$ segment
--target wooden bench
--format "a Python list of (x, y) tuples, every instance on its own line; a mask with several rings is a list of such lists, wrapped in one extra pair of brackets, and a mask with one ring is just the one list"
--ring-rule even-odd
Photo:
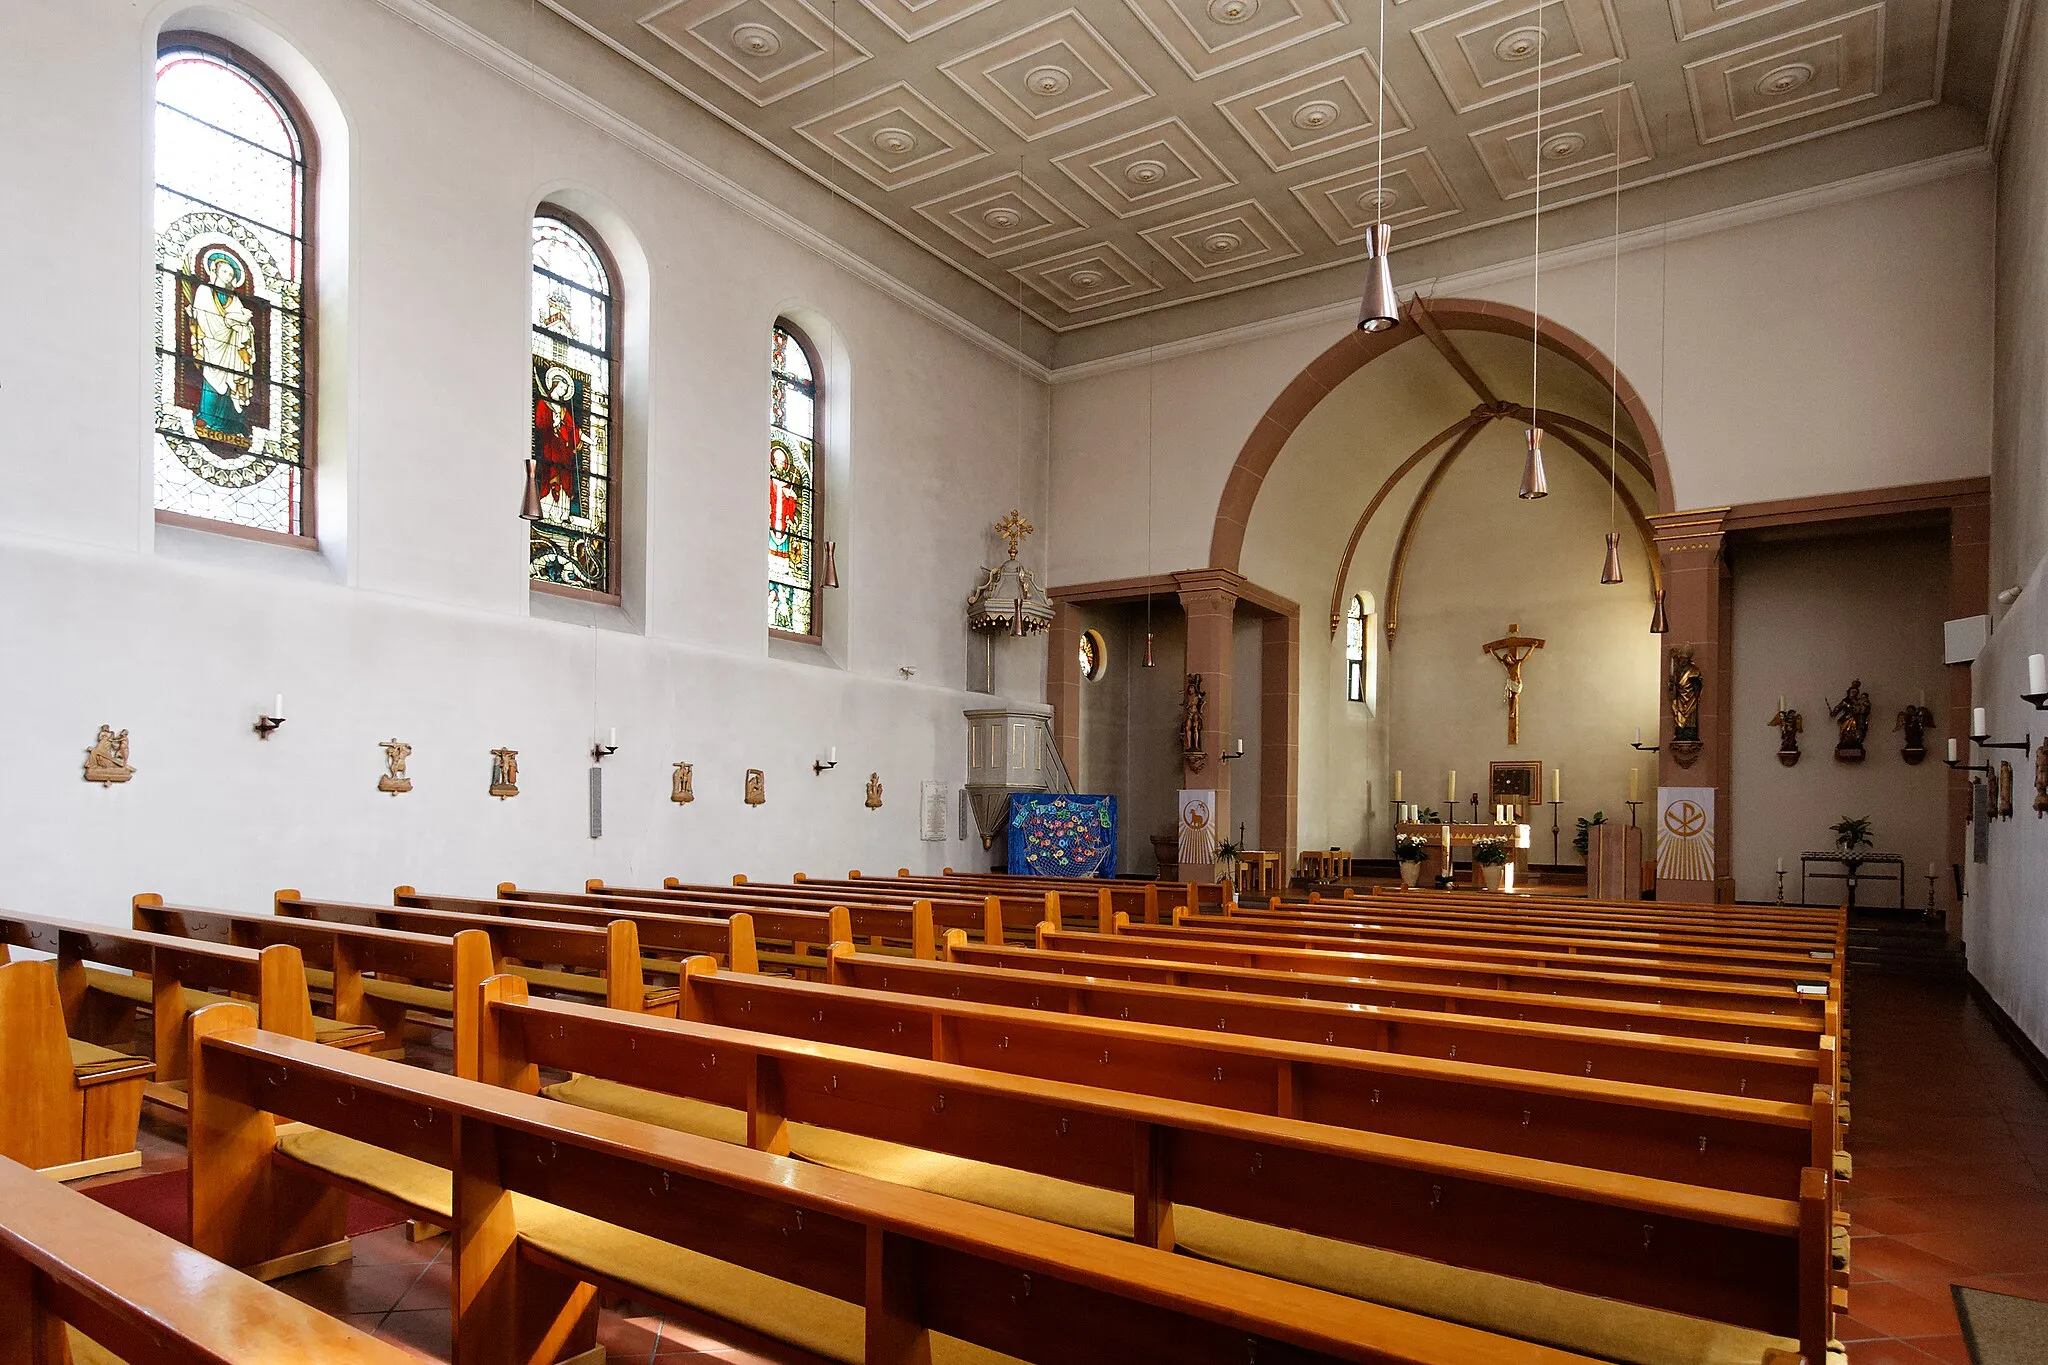
[[(1283, 1118), (690, 1022), (636, 1019), (563, 1002), (528, 1001), (515, 977), (486, 985), (484, 1079), (533, 1093), (542, 1066), (576, 1073), (543, 1093), (568, 1102), (1074, 1227), (1168, 1249), (1182, 1245), (1201, 1258), (1503, 1332), (1541, 1321), (1544, 1344), (1635, 1362), (1722, 1358), (1731, 1344), (1701, 1317), (1746, 1328), (1741, 1359), (1794, 1348), (1803, 1278), (1827, 1300), (1826, 1238), (1802, 1244), (1801, 1221), (1826, 1229), (1820, 1192), (1805, 1204), (1796, 1172), (1789, 1197), (1759, 1198)], [(1342, 1190), (1373, 1191), (1369, 1202), (1327, 1197)], [(1719, 1338), (1699, 1355), (1673, 1344)]]
[(18, 1163), (0, 1157), (0, 1360), (45, 1365), (219, 1365), (223, 1362), (317, 1362), (321, 1365), (403, 1365), (417, 1358), (263, 1284)]
[(68, 1036), (54, 965), (42, 961), (6, 962), (0, 947), (0, 1155), (10, 1169), (15, 1161), (58, 1181), (136, 1168), (140, 1163), (137, 1139), (144, 1084), (155, 1068), (148, 1059), (121, 1054)]
[(1720, 918), (1669, 905), (1659, 910), (1654, 902), (1590, 902), (1560, 897), (1493, 899), (1477, 892), (1412, 891), (1403, 895), (1323, 898), (1268, 897), (1256, 902), (1242, 902), (1230, 912), (1253, 915), (1280, 914), (1300, 919), (1372, 917), (1383, 922), (1441, 923), (1494, 928), (1533, 927), (1622, 934), (1639, 933), (1675, 940), (1754, 942), (1759, 940), (1786, 946), (1830, 943), (1845, 924), (1840, 918), (1785, 921)]
[(1293, 973), (1571, 995), (1579, 998), (1623, 1000), (1818, 1018), (1831, 997), (1827, 983), (1769, 986), (1664, 977), (1651, 972), (1594, 971), (1431, 958), (1423, 954), (1228, 944), (1164, 926), (1133, 926), (1121, 934), (1076, 933), (1040, 928), (1039, 947), (1095, 955), (1249, 967)]
[[(717, 917), (684, 915), (657, 902), (607, 902), (594, 897), (563, 896), (545, 899), (527, 893), (508, 899), (474, 898), (422, 893), (404, 884), (393, 889), (395, 907), (567, 923), (599, 928), (620, 919), (634, 923), (644, 955), (643, 968), (672, 976), (680, 959), (700, 955), (712, 956), (730, 971), (759, 971), (761, 961), (755, 931), (764, 920), (744, 911)], [(831, 942), (832, 916), (799, 912), (774, 918), (775, 929)]]
[(145, 1096), (180, 1108), (177, 1086), (189, 1074), (185, 1020), (195, 1010), (237, 996), (256, 1001), (259, 1018), (273, 1031), (353, 1050), (366, 1050), (376, 1042), (375, 1032), (341, 1021), (316, 1019), (312, 1011), (306, 975), (298, 949), (284, 944), (258, 949), (197, 941), (140, 930), (50, 918), (0, 914), (0, 944), (52, 954), (67, 1033), (83, 1040), (127, 1045), (139, 1010), (150, 1010), (154, 1074)]
[[(908, 911), (921, 903), (929, 906), (936, 929), (965, 928), (983, 932), (996, 915), (1011, 936), (1027, 941), (1038, 923), (1059, 912), (1057, 898), (1049, 906), (1044, 894), (1027, 897), (994, 895), (980, 896), (923, 894), (900, 888), (872, 894), (856, 888), (844, 889), (806, 884), (773, 885), (741, 881), (735, 886), (686, 885), (671, 877), (660, 887), (613, 887), (594, 879), (585, 884), (586, 893), (687, 903), (701, 914), (708, 905), (725, 904), (748, 908), (820, 909), (844, 906), (853, 914), (872, 909)], [(886, 920), (879, 923), (886, 935)]]
[(1141, 920), (1149, 912), (1156, 923), (1166, 910), (1186, 903), (1184, 884), (1129, 881), (1092, 878), (987, 877), (972, 879), (949, 876), (914, 876), (901, 868), (895, 878), (870, 877), (853, 870), (846, 879), (818, 878), (797, 872), (794, 880), (802, 886), (843, 890), (848, 894), (874, 894), (881, 887), (942, 899), (995, 895), (1026, 903), (1041, 900), (1047, 891), (1056, 892), (1074, 908), (1100, 906), (1105, 896), (1110, 910), (1122, 910)]
[(1776, 1046), (1815, 1047), (1821, 1035), (1840, 1035), (1837, 1004), (1831, 1001), (1822, 1016), (1759, 1013), (1725, 1008), (1697, 1008), (1631, 1001), (1582, 998), (1550, 993), (1420, 984), (1382, 978), (1372, 980), (1143, 958), (942, 941), (941, 958), (954, 963), (1084, 978), (1096, 982), (1142, 982), (1364, 1008), (1401, 1007), (1496, 1018), (1546, 1022)]
[(1458, 906), (1472, 912), (1549, 915), (1568, 914), (1591, 920), (1628, 920), (1698, 926), (1782, 927), (1792, 931), (1831, 930), (1843, 914), (1838, 907), (1773, 907), (1727, 904), (1622, 900), (1613, 901), (1489, 892), (1478, 890), (1449, 892), (1433, 889), (1379, 887), (1363, 898), (1375, 903)]
[(510, 917), (306, 899), (297, 890), (281, 890), (274, 896), (277, 915), (386, 928), (449, 937), (464, 930), (481, 930), (489, 937), (495, 961), (544, 989), (599, 998), (610, 1008), (674, 1015), (677, 991), (672, 987), (647, 987), (636, 925), (629, 919), (613, 919), (600, 927)]
[[(1234, 889), (1228, 882), (1181, 881), (1151, 882), (1158, 890), (1162, 909), (1168, 909), (1175, 904), (1200, 908), (1221, 907), (1235, 898)], [(1054, 884), (1081, 888), (1103, 885), (1102, 879), (1075, 879), (1014, 877), (1004, 874), (960, 872), (949, 868), (944, 870), (941, 880), (948, 884), (973, 886), (988, 883)], [(1118, 878), (1107, 883), (1115, 892), (1130, 884)]]
[[(452, 1230), (454, 1362), (552, 1361), (592, 1344), (594, 1295), (600, 1288), (653, 1303), (778, 1360), (877, 1365), (1002, 1365), (1009, 1360), (1081, 1365), (1139, 1362), (1405, 1362), (1409, 1365), (1564, 1365), (1575, 1356), (931, 1194), (471, 1081), (315, 1048), (252, 1028), (247, 1010), (223, 1006), (196, 1020), (192, 1193), (194, 1246), (234, 1265), (264, 1260), (340, 1228), (343, 1191), (356, 1190)], [(280, 1134), (272, 1114), (321, 1126)]]
[(259, 949), (284, 943), (300, 951), (310, 987), (329, 992), (336, 1020), (377, 1030), (374, 1051), (383, 1056), (403, 1056), (407, 1017), (422, 1014), (437, 1023), (453, 1020), (458, 1001), (469, 999), (483, 980), (498, 971), (488, 934), (470, 928), (451, 935), (414, 933), (353, 923), (164, 904), (161, 895), (145, 893), (132, 898), (135, 927), (173, 936)]

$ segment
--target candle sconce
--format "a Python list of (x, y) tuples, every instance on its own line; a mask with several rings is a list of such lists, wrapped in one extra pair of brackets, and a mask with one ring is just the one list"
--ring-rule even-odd
[(1967, 764), (1956, 758), (1945, 759), (1946, 766), (1955, 771), (1989, 773), (1991, 769), (1989, 764)]
[(1234, 749), (1225, 751), (1220, 757), (1224, 761), (1232, 761), (1245, 758), (1244, 742), (1240, 739), (1235, 742)]
[(1980, 748), (1987, 749), (2016, 750), (2028, 753), (2033, 747), (2030, 733), (2020, 742), (1994, 742), (1985, 737), (1971, 736), (1972, 742)]
[(593, 763), (600, 763), (603, 759), (616, 753), (619, 747), (614, 743), (610, 744), (594, 741), (591, 755)]
[(2027, 657), (2028, 690), (2021, 694), (2022, 699), (2038, 710), (2048, 710), (2048, 656), (2036, 654)]
[(2022, 700), (2027, 702), (2037, 710), (2048, 710), (2048, 692), (2041, 693), (2021, 693)]
[(281, 716), (262, 715), (257, 718), (252, 727), (258, 738), (267, 741), (271, 734), (285, 723), (285, 718)]
[(837, 768), (836, 747), (828, 750), (827, 756), (814, 761), (813, 767), (814, 775), (821, 775), (825, 772)]

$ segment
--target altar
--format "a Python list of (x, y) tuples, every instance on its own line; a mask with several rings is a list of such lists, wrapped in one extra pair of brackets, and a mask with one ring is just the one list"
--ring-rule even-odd
[(1444, 870), (1448, 856), (1455, 874), (1457, 848), (1467, 849), (1468, 886), (1483, 886), (1482, 870), (1468, 862), (1471, 845), (1482, 839), (1507, 839), (1509, 846), (1509, 876), (1503, 885), (1506, 890), (1528, 882), (1531, 828), (1528, 824), (1474, 823), (1429, 824), (1416, 822), (1404, 822), (1396, 826), (1396, 834), (1421, 838), (1429, 852), (1423, 864), (1421, 885), (1430, 887)]

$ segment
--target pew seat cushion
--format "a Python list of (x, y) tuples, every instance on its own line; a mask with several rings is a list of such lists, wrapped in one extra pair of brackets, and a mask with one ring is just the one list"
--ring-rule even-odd
[[(1178, 1205), (1175, 1211), (1176, 1245), (1193, 1256), (1387, 1306), (1629, 1365), (1756, 1365), (1770, 1348), (1797, 1353), (1797, 1342), (1746, 1329), (1267, 1225)], [(1134, 1216), (1131, 1195), (963, 1158), (803, 1124), (790, 1124), (791, 1155), (822, 1165), (1113, 1237), (1129, 1237)], [(580, 1075), (542, 1090), (550, 1098), (738, 1145), (746, 1141), (746, 1115), (738, 1110)]]
[(67, 1324), (65, 1329), (70, 1353), (71, 1365), (127, 1365), (122, 1360), (77, 1329)]
[[(513, 1194), (514, 1216), (520, 1239), (549, 1256), (651, 1297), (681, 1304), (846, 1365), (864, 1365), (865, 1323), (862, 1307), (517, 1193)], [(451, 1177), (446, 1170), (324, 1130), (300, 1127), (279, 1136), (278, 1149), (297, 1162), (452, 1221)], [(932, 1365), (1022, 1365), (1015, 1358), (937, 1333), (931, 1335)]]
[[(398, 1003), (427, 1012), (446, 1015), (452, 1012), (453, 995), (451, 990), (365, 975), (361, 982), (366, 996)], [(334, 986), (334, 977), (330, 970), (308, 966), (305, 973), (309, 986), (319, 990), (331, 992)]]
[(76, 1039), (68, 1039), (74, 1079), (82, 1083), (124, 1072), (146, 1073), (153, 1070), (154, 1064), (147, 1059), (120, 1052)]

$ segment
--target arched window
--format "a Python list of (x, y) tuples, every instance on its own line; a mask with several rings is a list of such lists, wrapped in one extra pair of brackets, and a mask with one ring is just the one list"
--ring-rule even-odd
[(612, 421), (618, 333), (613, 269), (593, 234), (565, 211), (545, 204), (532, 221), (531, 456), (535, 463), (539, 515), (529, 520), (530, 577), (535, 583), (612, 597), (618, 594), (614, 569), (612, 495), (616, 433)]
[(816, 437), (820, 408), (815, 352), (805, 337), (789, 321), (778, 319), (772, 335), (769, 452), (768, 567), (768, 625), (773, 632), (814, 640), (822, 633), (815, 593), (814, 560), (819, 513)]
[(1351, 600), (1346, 614), (1346, 639), (1347, 697), (1351, 702), (1364, 702), (1366, 698), (1366, 639), (1368, 619), (1363, 597), (1355, 595)]
[(188, 34), (164, 41), (156, 66), (154, 125), (154, 224), (158, 317), (154, 504), (161, 521), (242, 528), (260, 535), (300, 540), (312, 537), (310, 416), (311, 208), (314, 150), (304, 133), (305, 121), (277, 82), (254, 61), (223, 42)]

